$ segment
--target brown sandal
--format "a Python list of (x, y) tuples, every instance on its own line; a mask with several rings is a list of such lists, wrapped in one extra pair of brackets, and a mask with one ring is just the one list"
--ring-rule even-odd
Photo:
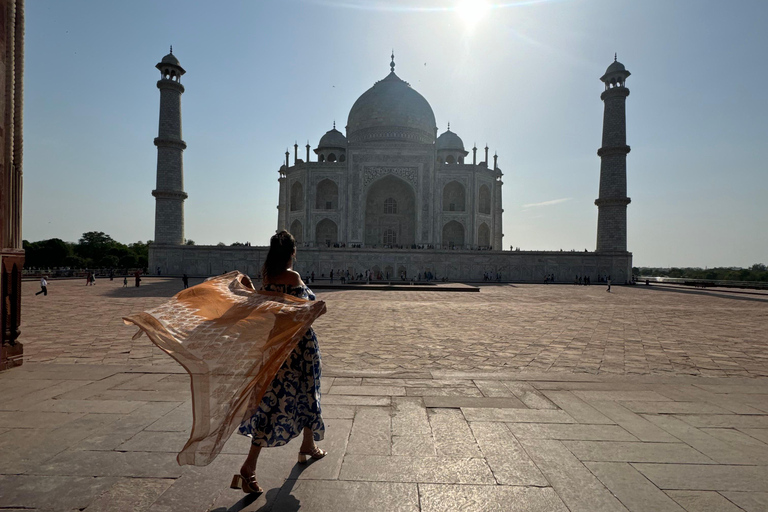
[(321, 459), (326, 456), (329, 452), (323, 450), (316, 446), (315, 446), (313, 450), (309, 451), (300, 451), (298, 457), (298, 462), (302, 464), (307, 463), (307, 459), (308, 455), (311, 459), (317, 460)]
[(233, 476), (232, 482), (229, 488), (236, 489), (242, 489), (244, 493), (249, 494), (262, 494), (264, 491), (259, 485), (254, 474), (250, 479), (241, 473)]

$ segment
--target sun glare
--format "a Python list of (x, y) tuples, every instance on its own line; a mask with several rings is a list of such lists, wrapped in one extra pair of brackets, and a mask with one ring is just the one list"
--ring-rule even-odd
[(484, 0), (458, 0), (455, 10), (460, 17), (469, 25), (474, 25), (487, 15), (491, 8), (490, 4)]

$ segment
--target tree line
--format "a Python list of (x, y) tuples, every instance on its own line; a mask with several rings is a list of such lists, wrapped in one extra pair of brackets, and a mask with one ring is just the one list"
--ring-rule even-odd
[(127, 245), (116, 241), (103, 232), (91, 231), (83, 234), (77, 243), (67, 242), (57, 238), (48, 239), (35, 242), (23, 241), (23, 247), (26, 253), (25, 258), (25, 268), (68, 268), (72, 269), (99, 268), (129, 269), (146, 268), (148, 264), (148, 248), (152, 241), (131, 243)]
[(680, 278), (710, 280), (751, 281), (768, 281), (768, 269), (764, 263), (755, 264), (748, 268), (728, 267), (717, 267), (708, 269), (684, 267), (682, 268), (675, 267), (669, 268), (645, 267), (633, 267), (633, 274), (642, 276)]

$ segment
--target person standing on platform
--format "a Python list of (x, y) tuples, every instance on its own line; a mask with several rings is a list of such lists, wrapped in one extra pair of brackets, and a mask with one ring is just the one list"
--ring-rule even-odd
[(184, 273), (182, 277), (182, 280), (184, 289), (187, 289), (188, 287), (188, 277), (186, 273)]
[(607, 292), (610, 292), (611, 290), (611, 279), (610, 274), (607, 278)]

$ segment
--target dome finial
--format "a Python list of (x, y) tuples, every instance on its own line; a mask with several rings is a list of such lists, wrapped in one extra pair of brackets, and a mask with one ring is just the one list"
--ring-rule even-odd
[(447, 128), (449, 132), (450, 130), (450, 122), (448, 122), (448, 127)]
[(173, 50), (172, 49), (172, 45), (170, 45), (170, 54), (172, 54)]
[(395, 65), (394, 58), (394, 50), (392, 49), (391, 58), (391, 62), (390, 64), (391, 72), (395, 73), (394, 72)]
[(336, 128), (336, 124), (334, 119), (333, 123), (333, 127), (334, 131)]
[(615, 62), (617, 62), (617, 52), (615, 52), (614, 61)]

